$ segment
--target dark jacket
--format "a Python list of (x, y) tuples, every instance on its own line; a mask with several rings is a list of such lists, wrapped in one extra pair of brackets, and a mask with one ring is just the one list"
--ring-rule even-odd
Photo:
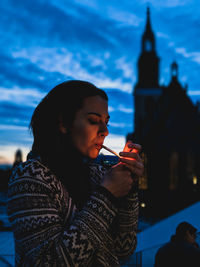
[(200, 267), (200, 249), (187, 242), (183, 240), (179, 240), (175, 237), (177, 236), (172, 236), (171, 240), (167, 243), (158, 249), (158, 250), (155, 257), (155, 267)]

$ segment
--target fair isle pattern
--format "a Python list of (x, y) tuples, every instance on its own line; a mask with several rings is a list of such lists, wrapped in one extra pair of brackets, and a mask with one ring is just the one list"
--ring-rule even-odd
[[(115, 267), (120, 266), (120, 260), (132, 254), (136, 246), (136, 238), (138, 215), (138, 199), (136, 193), (130, 193), (126, 198), (122, 198), (117, 201), (108, 191), (101, 187), (96, 188), (82, 210), (78, 211), (65, 188), (57, 177), (37, 159), (30, 159), (15, 168), (10, 178), (8, 193), (8, 211), (9, 219), (12, 225), (15, 239), (15, 258), (16, 266), (51, 266), (60, 267), (64, 266), (75, 267)], [(97, 184), (101, 181), (104, 170), (100, 165), (93, 165), (91, 168), (91, 180)]]

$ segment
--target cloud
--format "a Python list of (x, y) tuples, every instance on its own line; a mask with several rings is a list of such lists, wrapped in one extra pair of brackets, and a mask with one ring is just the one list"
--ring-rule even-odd
[[(3, 71), (2, 81), (15, 81), (17, 85), (24, 87), (46, 88), (50, 88), (60, 81), (73, 78), (89, 80), (101, 87), (117, 88), (128, 91), (135, 78), (132, 71), (133, 67), (131, 61), (124, 60), (122, 67), (119, 69), (117, 64), (119, 51), (123, 45), (124, 49), (129, 41), (130, 52), (134, 46), (134, 36), (131, 32), (132, 30), (125, 27), (122, 32), (118, 27), (117, 22), (75, 3), (66, 3), (63, 1), (50, 1), (46, 4), (42, 1), (36, 1), (34, 6), (28, 2), (19, 1), (14, 6), (10, 5), (1, 7), (5, 19), (1, 21), (2, 29), (5, 28), (4, 21), (10, 21), (8, 31), (3, 33), (3, 42), (6, 46), (3, 50), (7, 55), (3, 62), (10, 62), (7, 66), (7, 72)], [(16, 19), (11, 19), (14, 12)], [(16, 13), (19, 8), (20, 13)], [(17, 72), (13, 71), (17, 68)], [(1, 65), (6, 67), (6, 64)], [(6, 86), (10, 85), (7, 82)]]
[(0, 71), (1, 87), (10, 88), (17, 87), (21, 89), (32, 88), (38, 90), (46, 90), (57, 83), (66, 79), (66, 77), (58, 72), (52, 72), (46, 71), (42, 69), (36, 64), (31, 62), (28, 58), (22, 57), (20, 53), (18, 54), (13, 53), (12, 55), (4, 54), (6, 55), (0, 54), (0, 58), (1, 62)]
[(120, 112), (113, 112), (109, 115), (111, 116), (110, 118), (109, 125), (108, 129), (111, 134), (119, 134), (125, 136), (130, 132), (133, 132), (133, 116), (129, 115), (131, 114)]
[(196, 91), (190, 90), (188, 92), (189, 97), (190, 96), (200, 96), (200, 90), (194, 90)]
[(34, 109), (33, 107), (24, 105), (24, 103), (20, 105), (18, 105), (14, 103), (6, 102), (2, 102), (0, 106), (0, 112), (1, 124), (5, 124), (20, 125), (28, 125), (28, 123), (31, 117), (32, 113)]
[(170, 38), (166, 33), (160, 32), (156, 32), (156, 36), (160, 38), (169, 39)]
[(126, 61), (125, 57), (120, 57), (122, 58), (118, 58), (115, 63), (116, 63), (116, 69), (118, 69), (122, 70), (122, 76), (126, 78), (129, 78), (133, 85), (133, 81), (137, 80), (136, 79), (135, 75), (133, 71), (133, 67), (131, 63)]
[(22, 131), (27, 130), (27, 127), (22, 126), (10, 125), (4, 125), (0, 124), (0, 130), (11, 130), (18, 131), (18, 130)]
[(110, 124), (109, 122), (110, 126), (120, 128), (122, 128), (127, 127), (125, 128), (129, 127), (133, 126), (131, 124), (127, 124), (122, 122), (121, 123), (113, 122), (114, 123), (110, 122)]
[(131, 113), (132, 115), (133, 111), (133, 108), (129, 107), (128, 108), (123, 105), (120, 104), (119, 106), (115, 107), (109, 105), (109, 111), (110, 113), (118, 111), (121, 111), (125, 113)]
[(126, 11), (115, 8), (117, 7), (111, 6), (108, 9), (107, 13), (110, 19), (114, 20), (119, 23), (120, 23), (121, 26), (125, 25), (125, 26), (129, 25), (130, 26), (138, 27), (140, 25), (143, 20), (142, 18), (138, 16), (133, 13), (129, 13), (131, 12), (128, 10)]
[[(68, 79), (79, 79), (88, 80), (106, 91), (109, 97), (109, 110), (111, 117), (110, 136), (119, 140), (129, 132), (133, 131), (134, 102), (132, 93), (137, 77), (137, 61), (141, 50), (141, 39), (145, 26), (147, 1), (132, 1), (126, 0), (122, 1), (110, 0), (75, 0), (71, 1), (59, 0), (37, 0), (33, 2), (21, 0), (1, 0), (0, 5), (1, 16), (0, 21), (1, 48), (0, 55), (0, 110), (1, 144), (17, 144), (31, 143), (31, 138), (25, 129), (29, 123), (34, 107), (49, 90), (59, 83)], [(162, 1), (150, 0), (152, 26), (156, 37), (156, 47), (157, 53), (161, 60), (160, 69), (160, 79), (165, 85), (170, 79), (170, 64), (175, 59), (179, 66), (179, 80), (183, 83), (188, 83), (190, 89), (188, 93), (195, 102), (199, 96), (197, 92), (200, 87), (199, 75), (200, 69), (200, 55), (199, 50), (200, 42), (198, 38), (200, 25), (199, 16), (198, 2), (193, 0), (186, 0)]]
[[(75, 54), (72, 53), (65, 48), (60, 49), (56, 48), (49, 48), (35, 47), (33, 48), (13, 53), (13, 57), (23, 59), (32, 62), (29, 64), (34, 64), (38, 66), (38, 70), (42, 70), (41, 73), (47, 74), (48, 77), (51, 72), (55, 77), (57, 72), (62, 77), (71, 78), (85, 80), (89, 81), (100, 87), (114, 88), (118, 88), (124, 91), (131, 91), (132, 79), (134, 78), (133, 73), (129, 64), (125, 62), (125, 59), (119, 59), (122, 64), (119, 68), (117, 62), (115, 62), (115, 68), (111, 68), (110, 77), (104, 73), (108, 70), (110, 64), (106, 66), (106, 60), (108, 57), (108, 53), (104, 53), (105, 61), (100, 57), (94, 57), (88, 53), (80, 54), (79, 53)], [(43, 85), (46, 79), (41, 81)], [(129, 80), (126, 78), (129, 77)]]
[(44, 93), (40, 92), (38, 89), (34, 88), (35, 89), (31, 88), (22, 89), (16, 86), (12, 87), (14, 88), (8, 88), (0, 87), (0, 102), (9, 102), (9, 104), (14, 103), (15, 106), (19, 104), (21, 109), (22, 105), (25, 106), (35, 107), (44, 96)]
[(120, 105), (125, 106), (128, 108), (133, 108), (133, 97), (132, 93), (133, 89), (131, 84), (128, 91), (124, 91), (114, 88), (113, 89), (107, 88), (103, 88), (106, 92), (108, 96), (109, 100), (109, 105), (115, 109)]
[[(37, 44), (41, 46), (52, 47), (63, 47), (68, 46), (77, 48), (78, 43), (82, 43), (82, 49), (88, 49), (92, 44), (93, 50), (99, 49), (102, 45), (106, 48), (111, 48), (112, 44), (109, 39), (105, 38), (106, 30), (102, 31), (105, 25), (105, 19), (103, 19), (95, 13), (87, 9), (69, 2), (65, 5), (62, 0), (62, 6), (55, 3), (58, 1), (35, 1), (34, 6), (28, 1), (20, 1), (20, 0), (15, 3), (15, 10), (19, 9), (21, 13), (16, 16), (15, 22), (23, 34), (23, 38), (27, 39), (32, 33), (36, 38), (35, 41), (32, 37), (27, 44), (24, 44), (25, 47), (30, 47), (30, 42), (32, 42), (31, 46), (35, 46)], [(94, 25), (97, 27), (90, 27), (90, 25)]]
[(133, 108), (132, 107), (128, 107), (128, 108), (123, 105), (119, 105), (118, 109), (123, 112), (127, 113), (131, 113), (132, 115), (133, 111)]
[(31, 144), (32, 144), (32, 137), (28, 129), (28, 127), (16, 126), (12, 126), (6, 127), (8, 128), (2, 126), (1, 128), (0, 126), (1, 132), (0, 146), (5, 146), (16, 145), (20, 147), (23, 146), (27, 146)]
[(196, 51), (197, 52), (187, 52), (185, 48), (183, 47), (178, 47), (180, 48), (176, 48), (176, 52), (182, 55), (186, 58), (188, 58), (197, 63), (200, 64), (200, 52)]
[(164, 1), (150, 0), (141, 0), (141, 3), (145, 3), (150, 4), (158, 8), (167, 8), (176, 7), (185, 6), (189, 4), (190, 2), (191, 4), (191, 0), (168, 0)]

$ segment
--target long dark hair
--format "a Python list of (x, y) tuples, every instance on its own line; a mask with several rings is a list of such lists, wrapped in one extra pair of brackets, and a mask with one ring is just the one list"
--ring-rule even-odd
[(88, 166), (83, 161), (83, 157), (73, 146), (70, 135), (67, 133), (65, 134), (61, 132), (59, 127), (61, 120), (68, 130), (69, 130), (75, 118), (76, 113), (82, 106), (85, 98), (97, 95), (108, 101), (107, 95), (105, 92), (89, 82), (77, 80), (69, 80), (58, 85), (51, 90), (42, 100), (35, 109), (31, 119), (30, 126), (29, 126), (33, 134), (34, 140), (32, 147), (32, 152), (40, 156), (43, 162), (50, 168), (52, 172), (60, 178), (79, 208), (88, 196), (90, 188), (89, 173)]

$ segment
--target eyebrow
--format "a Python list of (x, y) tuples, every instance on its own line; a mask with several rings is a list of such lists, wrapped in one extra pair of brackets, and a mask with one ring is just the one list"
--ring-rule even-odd
[[(101, 117), (101, 114), (94, 112), (89, 112), (86, 114), (91, 115), (97, 115), (95, 116)], [(110, 119), (110, 116), (108, 114), (107, 119)]]

